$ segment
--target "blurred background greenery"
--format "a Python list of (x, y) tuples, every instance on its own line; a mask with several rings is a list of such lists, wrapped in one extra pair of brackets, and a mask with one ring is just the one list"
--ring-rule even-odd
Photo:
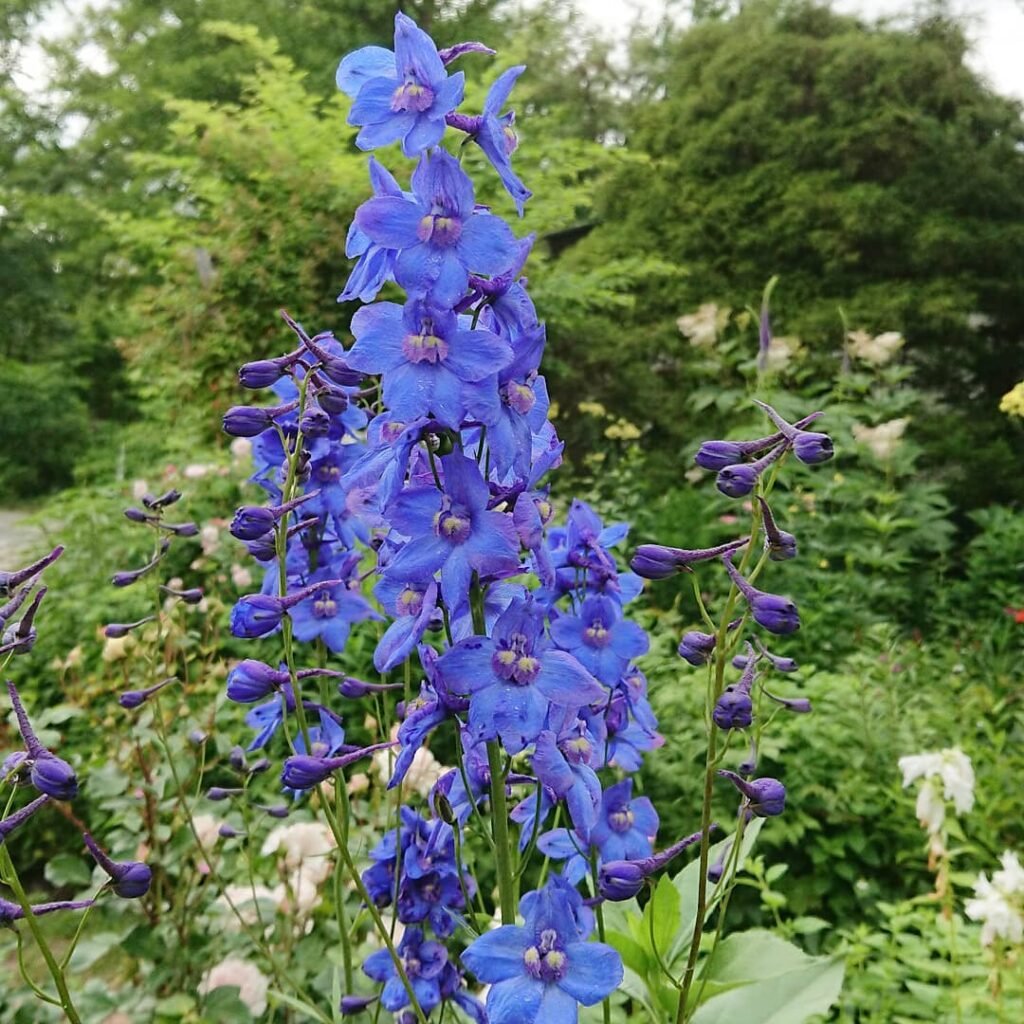
[[(469, 38), (495, 44), (499, 57), (466, 56), (468, 106), (479, 103), (496, 72), (518, 61), (530, 66), (516, 88), (519, 173), (535, 194), (518, 229), (539, 235), (527, 271), (549, 333), (546, 371), (567, 456), (555, 496), (582, 495), (609, 517), (633, 521), (632, 540), (698, 546), (730, 537), (730, 505), (691, 464), (700, 439), (763, 431), (748, 399), (756, 381), (756, 305), (773, 274), (773, 349), (765, 388), (786, 415), (823, 407), (840, 455), (825, 468), (794, 471), (776, 509), (805, 556), (777, 576), (800, 603), (805, 627), (789, 646), (818, 713), (781, 724), (762, 766), (791, 785), (793, 811), (762, 834), (767, 859), (790, 864), (769, 902), (738, 907), (753, 922), (765, 906), (830, 922), (807, 940), (830, 949), (862, 925), (891, 930), (894, 902), (929, 889), (921, 836), (895, 769), (899, 755), (959, 743), (975, 758), (980, 799), (963, 843), (983, 863), (1024, 840), (1021, 624), (1006, 612), (1024, 604), (1024, 418), (1000, 410), (1000, 397), (1024, 376), (1024, 122), (1020, 103), (996, 93), (968, 66), (965, 28), (938, 3), (902, 25), (873, 24), (805, 0), (698, 3), (684, 26), (665, 18), (619, 50), (570, 3), (544, 0), (525, 9), (503, 0), (422, 0), (401, 5), (444, 45)], [(234, 367), (290, 344), (276, 311), (283, 306), (310, 327), (344, 335), (354, 307), (334, 303), (346, 277), (345, 230), (369, 183), (332, 76), (340, 53), (390, 37), (394, 5), (372, 1), (119, 0), (80, 13), (69, 37), (47, 45), (55, 74), (48, 92), (24, 92), (14, 68), (48, 3), (8, 0), (0, 14), (0, 506), (36, 510), (42, 533), (72, 546), (55, 571), (38, 648), (20, 683), (43, 698), (78, 708), (67, 720), (81, 758), (112, 723), (93, 698), (123, 686), (121, 655), (95, 635), (100, 623), (132, 617), (107, 576), (140, 556), (120, 512), (137, 477), (186, 489), (191, 515), (216, 528), (247, 491), (219, 428), (221, 411), (239, 400)], [(665, 837), (693, 831), (698, 798), (698, 694), (673, 651), (680, 631), (698, 624), (687, 586), (653, 588), (640, 614), (657, 639), (645, 666), (669, 744), (650, 759), (644, 783), (662, 811)], [(900, 1019), (942, 1020), (906, 978), (924, 988), (931, 952), (914, 951), (903, 974), (855, 973), (843, 1013), (867, 1021)], [(246, 588), (239, 556), (207, 539), (207, 552), (179, 570), (212, 589), (211, 616)], [(214, 690), (236, 649), (220, 635), (223, 623), (198, 629), (192, 641)], [(515, 214), (491, 174), (480, 199)]]

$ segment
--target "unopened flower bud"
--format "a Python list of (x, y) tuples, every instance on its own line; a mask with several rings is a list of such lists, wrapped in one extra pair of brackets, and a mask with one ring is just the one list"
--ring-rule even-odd
[(215, 786), (208, 789), (206, 795), (209, 800), (216, 802), (220, 802), (241, 794), (245, 791), (241, 788), (235, 787), (219, 787)]
[(599, 869), (598, 882), (598, 892), (606, 900), (614, 902), (626, 901), (638, 895), (647, 884), (647, 877), (640, 862), (625, 860), (603, 863)]
[(288, 682), (289, 677), (287, 672), (279, 671), (264, 663), (253, 659), (245, 659), (229, 671), (227, 682), (227, 696), (229, 700), (241, 704), (250, 704), (259, 702)]
[(744, 796), (750, 811), (758, 817), (776, 816), (782, 814), (785, 806), (786, 792), (784, 785), (778, 780), (768, 777), (764, 777), (748, 781), (733, 772), (720, 769), (717, 774), (728, 779)]
[(716, 635), (695, 631), (687, 631), (683, 636), (677, 649), (679, 656), (693, 666), (698, 667), (705, 664), (710, 660), (716, 645)]
[(155, 521), (157, 517), (149, 514), (136, 507), (130, 507), (125, 509), (123, 513), (126, 518), (133, 522), (143, 524)]
[(113, 639), (120, 639), (127, 635), (132, 630), (147, 623), (155, 620), (156, 616), (149, 616), (132, 623), (112, 623), (105, 626), (103, 631), (106, 638)]
[(64, 550), (64, 546), (58, 545), (51, 552), (22, 569), (12, 572), (0, 571), (0, 597), (7, 597), (22, 585), (32, 580), (42, 572), (62, 555)]
[(244, 749), (240, 746), (236, 744), (229, 753), (228, 760), (231, 767), (238, 772), (244, 772), (247, 767), (247, 762)]
[(737, 687), (730, 686), (726, 688), (716, 702), (712, 716), (715, 725), (724, 730), (748, 728), (753, 721), (753, 706), (750, 694)]
[(331, 426), (330, 417), (325, 410), (316, 405), (310, 405), (304, 412), (299, 421), (299, 428), (305, 438), (318, 438), (325, 437), (329, 434)]
[(171, 489), (156, 498), (151, 495), (144, 495), (141, 500), (146, 508), (156, 511), (174, 504), (181, 499), (182, 493), (176, 489)]
[(121, 862), (113, 861), (95, 842), (89, 833), (83, 833), (83, 840), (90, 853), (99, 865), (111, 878), (113, 891), (120, 897), (128, 899), (140, 898), (148, 892), (151, 884), (152, 876), (151, 869), (145, 863), (133, 861)]
[(38, 791), (59, 800), (71, 800), (78, 795), (78, 782), (74, 769), (64, 760), (51, 753), (45, 751), (33, 757), (30, 772), (30, 780)]

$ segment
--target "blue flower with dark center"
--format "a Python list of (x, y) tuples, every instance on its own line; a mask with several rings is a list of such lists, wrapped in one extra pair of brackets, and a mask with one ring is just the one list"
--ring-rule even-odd
[(433, 582), (425, 583), (401, 583), (395, 578), (384, 577), (378, 582), (374, 592), (383, 607), (393, 616), (393, 620), (381, 638), (374, 652), (374, 665), (381, 673), (389, 671), (403, 662), (410, 654), (434, 619), (437, 612), (437, 584)]
[[(428, 1014), (441, 1002), (442, 996), (440, 984), (442, 971), (447, 963), (447, 952), (444, 946), (434, 940), (425, 940), (422, 929), (414, 927), (406, 930), (397, 948), (405, 972), (422, 1010)], [(363, 972), (373, 980), (384, 983), (380, 1004), (388, 1011), (395, 1012), (410, 1004), (409, 996), (388, 950), (382, 949), (370, 955), (363, 964)]]
[(475, 195), (473, 185), (454, 158), (442, 150), (435, 150), (431, 155), (422, 157), (411, 181), (415, 202), (392, 195), (373, 198), (363, 203), (356, 212), (356, 224), (375, 244), (400, 251), (394, 265), (397, 283), (411, 294), (427, 295), (441, 308), (453, 308), (467, 291), (470, 272), (494, 276), (505, 271), (516, 256), (515, 240), (508, 225), (497, 216), (475, 211)]
[(441, 457), (444, 491), (440, 493), (432, 487), (412, 487), (403, 492), (388, 508), (387, 515), (394, 529), (411, 538), (386, 569), (384, 577), (404, 584), (432, 582), (436, 571), (441, 569), (441, 592), (447, 608), (457, 608), (468, 592), (473, 571), (482, 576), (515, 571), (519, 564), (517, 537), (509, 515), (488, 510), (489, 490), (476, 463), (459, 452)]
[(473, 392), (487, 389), (470, 387), (492, 377), (512, 361), (513, 353), (508, 343), (489, 331), (462, 329), (457, 316), (451, 311), (435, 307), (419, 299), (411, 299), (403, 307), (389, 301), (363, 307), (352, 318), (352, 331), (357, 340), (347, 357), (351, 365), (368, 373), (383, 374), (383, 398), (393, 416), (407, 420), (431, 414), (445, 426), (458, 430)]
[(439, 143), (445, 131), (445, 117), (462, 102), (465, 76), (461, 72), (449, 77), (434, 41), (408, 17), (400, 12), (395, 15), (394, 52), (378, 46), (364, 47), (349, 54), (340, 62), (336, 77), (338, 88), (354, 99), (348, 118), (349, 124), (362, 127), (355, 141), (359, 149), (370, 150), (401, 140), (404, 154), (409, 157)]
[(600, 763), (596, 739), (576, 713), (575, 709), (568, 711), (552, 708), (550, 728), (543, 730), (538, 737), (531, 763), (538, 780), (558, 798), (565, 800), (576, 832), (586, 840), (597, 820), (602, 797), (600, 783), (594, 770)]
[[(347, 585), (331, 578), (335, 574), (328, 568), (314, 575), (311, 586), (313, 592), (305, 599), (290, 609), (288, 613), (292, 621), (294, 637), (303, 642), (310, 642), (320, 637), (330, 650), (339, 653), (344, 649), (352, 624), (364, 620), (382, 618), (361, 595), (350, 590)], [(312, 585), (318, 582), (318, 577), (333, 584), (318, 589)]]
[(572, 657), (551, 647), (543, 638), (543, 614), (530, 600), (516, 599), (496, 622), (491, 637), (473, 637), (459, 642), (438, 660), (437, 670), (450, 692), (470, 694), (468, 725), (474, 741), (500, 738), (508, 753), (517, 753), (541, 734), (549, 706), (578, 708), (601, 698), (605, 692), (598, 682)]
[(584, 600), (577, 615), (562, 615), (552, 622), (551, 637), (559, 647), (573, 654), (581, 664), (600, 680), (611, 686), (617, 682), (632, 659), (647, 652), (649, 644), (647, 634), (638, 624), (624, 619), (617, 603), (608, 596), (592, 595)]
[(479, 936), (462, 954), (462, 962), (480, 982), (491, 985), (485, 1002), (490, 1024), (576, 1024), (579, 1005), (595, 1006), (622, 982), (623, 968), (620, 956), (611, 946), (586, 940), (592, 928), (578, 892), (553, 876), (543, 889), (528, 894), (519, 902), (524, 926), (507, 925)]

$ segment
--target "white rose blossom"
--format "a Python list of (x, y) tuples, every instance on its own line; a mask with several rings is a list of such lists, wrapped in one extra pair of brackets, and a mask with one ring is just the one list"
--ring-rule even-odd
[(208, 971), (203, 977), (199, 986), (199, 993), (205, 995), (219, 987), (238, 987), (240, 999), (256, 1017), (262, 1016), (267, 1010), (267, 996), (269, 981), (255, 965), (236, 957), (229, 957)]

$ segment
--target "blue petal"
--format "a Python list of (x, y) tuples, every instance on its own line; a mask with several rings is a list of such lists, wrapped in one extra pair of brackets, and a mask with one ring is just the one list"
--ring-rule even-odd
[(395, 250), (419, 245), (417, 229), (423, 214), (419, 206), (402, 198), (391, 196), (383, 196), (367, 200), (356, 211), (355, 222), (359, 228), (376, 243)]
[(457, 246), (460, 255), (470, 269), (479, 273), (496, 275), (507, 269), (517, 256), (515, 239), (509, 226), (497, 216), (485, 214), (475, 214), (463, 227), (463, 231)]
[(566, 760), (557, 747), (555, 734), (549, 730), (542, 731), (537, 739), (535, 752), (532, 757), (533, 770), (539, 780), (559, 797), (564, 796), (572, 787), (575, 780), (572, 770)]
[(517, 79), (526, 69), (525, 64), (507, 68), (492, 84), (487, 94), (483, 107), (483, 113), (499, 116)]
[(401, 492), (397, 498), (387, 506), (386, 513), (388, 521), (395, 530), (409, 537), (415, 537), (431, 530), (434, 517), (440, 507), (440, 495), (434, 487), (410, 487)]
[(508, 343), (491, 332), (480, 330), (457, 332), (453, 337), (445, 363), (464, 381), (475, 382), (496, 373), (507, 365), (513, 359), (513, 352)]
[(583, 621), (578, 616), (562, 615), (552, 621), (550, 631), (552, 639), (558, 646), (571, 651), (575, 651), (583, 646), (583, 636), (585, 628)]
[(355, 141), (358, 148), (364, 151), (370, 151), (390, 144), (404, 137), (414, 126), (416, 114), (411, 113), (399, 113), (381, 121), (365, 125), (358, 134)]
[(551, 1024), (546, 1018), (538, 1018), (545, 989), (544, 983), (524, 975), (518, 978), (500, 983), (489, 990), (486, 1001), (486, 1008), (490, 1024)]
[(592, 1006), (604, 999), (622, 983), (624, 973), (621, 957), (611, 946), (596, 942), (579, 942), (568, 945), (565, 951), (568, 962), (568, 969), (564, 977), (557, 983), (558, 988), (584, 1006)]
[(517, 754), (540, 735), (548, 710), (548, 703), (534, 687), (502, 684), (499, 688), (500, 694), (495, 715), (495, 724), (503, 745), (508, 753)]
[(650, 799), (646, 797), (639, 797), (631, 802), (630, 808), (634, 816), (634, 828), (650, 838), (656, 835), (659, 825), (659, 817)]
[(363, 972), (374, 981), (383, 982), (396, 975), (396, 972), (392, 958), (387, 950), (383, 949), (369, 955), (363, 965)]
[(435, 100), (428, 113), (431, 118), (440, 119), (457, 108), (462, 102), (464, 97), (465, 74), (460, 71), (449, 77), (436, 91)]
[(430, 288), (431, 297), (441, 306), (452, 307), (464, 296), (468, 285), (468, 271), (460, 256), (460, 251), (454, 248), (437, 251), (436, 276)]
[(409, 998), (404, 986), (397, 975), (388, 979), (381, 993), (381, 1005), (389, 1011), (394, 1012), (409, 1004)]
[(464, 404), (462, 398), (462, 383), (457, 376), (442, 364), (434, 368), (432, 376), (432, 389), (429, 402), (429, 408), (440, 422), (456, 432), (464, 416)]
[(402, 116), (402, 112), (393, 111), (391, 104), (396, 85), (394, 78), (378, 77), (369, 80), (364, 83), (349, 112), (348, 121), (349, 125), (372, 125), (394, 120)]
[(536, 1018), (537, 1024), (577, 1024), (578, 1018), (578, 1005), (575, 999), (556, 985), (550, 985), (545, 987)]
[(346, 362), (355, 369), (374, 374), (388, 373), (406, 359), (401, 346), (405, 334), (402, 322), (402, 307), (392, 302), (381, 302), (360, 308), (352, 318), (351, 327), (356, 342), (346, 355)]
[(592, 829), (598, 818), (601, 798), (601, 784), (592, 768), (582, 764), (575, 769), (574, 784), (567, 794), (566, 800), (572, 820), (577, 832), (584, 838), (588, 838)]
[(473, 694), (488, 686), (497, 685), (498, 681), (492, 666), (493, 645), (489, 639), (476, 637), (462, 641), (448, 651), (438, 660), (437, 669), (449, 689), (455, 694)]
[(413, 539), (403, 548), (386, 570), (387, 577), (409, 582), (424, 583), (431, 581), (437, 569), (441, 567), (448, 555), (450, 547), (446, 542), (434, 536), (428, 535)]
[(576, 658), (566, 652), (549, 650), (541, 658), (541, 668), (534, 685), (552, 702), (559, 705), (581, 707), (603, 698), (607, 692), (580, 663)]
[(432, 86), (447, 75), (443, 63), (438, 53), (436, 45), (428, 34), (418, 27), (414, 21), (400, 11), (395, 17), (395, 29), (394, 38), (396, 67), (400, 78), (412, 76), (421, 84)]
[(442, 596), (447, 607), (454, 608), (467, 598), (472, 575), (472, 570), (468, 561), (465, 549), (467, 545), (459, 545), (450, 549), (450, 554), (442, 567), (441, 576), (441, 586)]
[(495, 984), (519, 977), (525, 973), (524, 954), (532, 943), (532, 936), (525, 928), (508, 925), (484, 933), (474, 940), (461, 955), (462, 964), (482, 983)]
[(391, 50), (378, 46), (367, 46), (350, 53), (340, 62), (336, 74), (336, 84), (340, 90), (354, 99), (364, 83), (370, 79), (382, 77), (396, 78), (395, 54)]
[(443, 119), (433, 120), (422, 114), (417, 117), (413, 126), (404, 136), (402, 142), (403, 154), (408, 157), (415, 157), (424, 151), (438, 144), (443, 136), (445, 129), (445, 123)]
[(394, 271), (397, 282), (412, 295), (425, 293), (436, 280), (441, 268), (441, 254), (426, 244), (418, 243), (402, 249), (397, 258)]

